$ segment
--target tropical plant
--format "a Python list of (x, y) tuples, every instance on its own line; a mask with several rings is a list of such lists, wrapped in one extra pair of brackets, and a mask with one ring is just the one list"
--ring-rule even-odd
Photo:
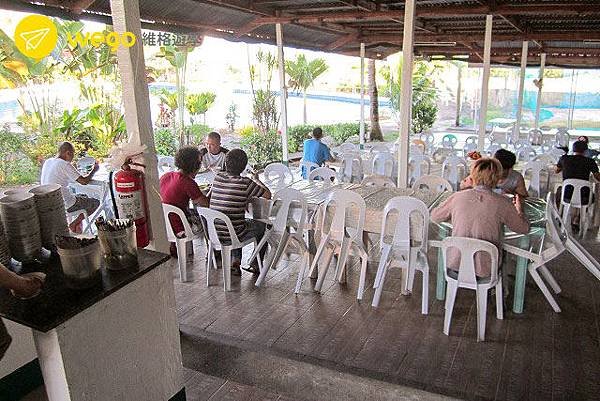
[[(276, 129), (278, 122), (278, 111), (276, 105), (276, 96), (271, 90), (272, 79), (273, 73), (278, 64), (276, 57), (269, 52), (264, 52), (259, 49), (256, 56), (257, 60), (257, 64), (249, 64), (249, 71), (253, 104), (252, 106), (254, 123), (257, 129), (265, 133), (272, 129)], [(262, 88), (257, 88), (258, 85), (262, 85)]]
[(160, 128), (155, 130), (154, 131), (154, 139), (156, 151), (158, 155), (174, 155), (177, 150), (177, 141), (175, 136), (172, 130), (164, 128)]
[(367, 73), (368, 91), (370, 102), (370, 121), (371, 129), (369, 137), (371, 141), (383, 141), (383, 134), (379, 122), (379, 109), (378, 90), (376, 80), (376, 70), (375, 59), (368, 59), (367, 67)]
[(225, 118), (229, 131), (232, 132), (235, 130), (235, 126), (239, 115), (237, 111), (237, 106), (235, 103), (231, 103), (228, 109), (228, 111), (225, 117)]
[(303, 92), (303, 123), (307, 124), (307, 91), (310, 86), (312, 86), (315, 80), (328, 69), (328, 65), (324, 59), (319, 58), (308, 61), (304, 54), (298, 54), (295, 60), (286, 61), (285, 66), (286, 72), (290, 78), (289, 84), (294, 90)]
[(213, 131), (210, 127), (204, 124), (193, 124), (187, 128), (189, 139), (189, 144), (194, 145), (202, 145), (206, 136), (209, 132)]
[(275, 130), (270, 130), (265, 132), (258, 130), (254, 130), (251, 135), (242, 138), (242, 145), (247, 154), (252, 165), (255, 170), (261, 169), (271, 162), (281, 161), (282, 157), (282, 147), (280, 135)]
[[(350, 137), (358, 137), (360, 132), (360, 123), (356, 122), (350, 122), (348, 123), (340, 123), (328, 125), (323, 125), (322, 128), (325, 134), (331, 136), (336, 144), (340, 144), (347, 141)], [(364, 130), (368, 130), (369, 126), (366, 126)]]
[(290, 152), (294, 152), (298, 151), (303, 142), (310, 137), (312, 131), (317, 125), (313, 125), (302, 124), (288, 127), (287, 131), (288, 141), (288, 148)]
[(202, 114), (203, 118), (203, 124), (206, 124), (206, 113), (211, 106), (213, 105), (216, 98), (216, 94), (212, 92), (203, 92), (201, 93), (188, 95), (186, 99), (186, 107), (190, 115), (190, 123), (195, 124), (196, 122), (194, 118), (197, 115)]
[(34, 164), (27, 158), (23, 156), (23, 150), (26, 139), (22, 134), (11, 132), (7, 126), (0, 128), (0, 185), (28, 183), (34, 182), (37, 178), (38, 174), (38, 170)]
[(127, 132), (123, 114), (112, 106), (103, 104), (96, 104), (87, 110), (84, 126), (92, 132), (92, 149), (88, 150), (89, 155), (100, 159), (106, 157), (115, 143), (123, 140)]

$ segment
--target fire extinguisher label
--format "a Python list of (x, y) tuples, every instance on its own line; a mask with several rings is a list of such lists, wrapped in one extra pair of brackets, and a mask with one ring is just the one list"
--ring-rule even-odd
[(144, 206), (142, 198), (142, 191), (135, 191), (137, 192), (122, 193), (118, 193), (117, 206), (118, 212), (120, 218), (127, 218), (137, 220), (144, 217)]

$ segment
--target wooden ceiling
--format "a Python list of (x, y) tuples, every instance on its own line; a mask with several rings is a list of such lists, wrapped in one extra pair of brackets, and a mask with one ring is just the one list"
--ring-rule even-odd
[[(289, 46), (358, 56), (361, 41), (365, 43), (368, 57), (381, 58), (401, 50), (403, 30), (404, 1), (382, 0), (218, 0), (140, 0), (140, 10), (145, 27), (160, 30), (187, 30), (237, 41), (275, 43), (274, 23), (284, 23), (284, 43)], [(486, 14), (494, 14), (492, 54), (492, 63), (519, 64), (522, 40), (529, 41), (529, 64), (539, 63), (539, 53), (547, 53), (546, 64), (551, 65), (573, 67), (600, 68), (600, 0), (573, 0), (560, 2), (549, 0), (417, 0), (415, 43), (415, 53), (420, 56), (481, 62), (483, 55), (483, 42)], [(110, 22), (110, 0), (25, 1), (13, 0), (0, 0), (0, 8), (38, 12), (73, 19), (83, 18)]]

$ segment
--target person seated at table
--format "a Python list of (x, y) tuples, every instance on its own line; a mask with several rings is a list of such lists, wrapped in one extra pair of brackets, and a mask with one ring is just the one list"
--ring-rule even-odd
[[(335, 159), (332, 155), (328, 146), (320, 141), (323, 137), (323, 130), (319, 127), (315, 127), (312, 132), (312, 138), (305, 140), (303, 144), (303, 160), (312, 162), (322, 167), (326, 161), (334, 161)], [(303, 178), (307, 178), (310, 172), (302, 168), (302, 174)]]
[[(505, 149), (500, 149), (494, 153), (494, 158), (498, 160), (502, 167), (502, 173), (495, 191), (499, 193), (515, 195), (518, 194), (522, 198), (528, 197), (528, 192), (526, 188), (524, 177), (518, 172), (513, 169), (513, 168), (516, 163), (516, 154)], [(462, 189), (473, 188), (472, 178), (469, 176), (461, 182), (460, 187)]]
[[(29, 297), (34, 295), (40, 290), (42, 283), (39, 279), (32, 277), (23, 277), (18, 275), (7, 269), (4, 265), (0, 263), (0, 288), (5, 288), (11, 290), (19, 297)], [(11, 337), (8, 333), (1, 319), (0, 320), (0, 360), (2, 359), (9, 347), (12, 341)]]
[(600, 151), (593, 149), (589, 148), (589, 138), (586, 136), (579, 136), (577, 140), (585, 142), (588, 147), (588, 149), (584, 152), (584, 156), (588, 157), (589, 158), (593, 158), (599, 155)]
[(225, 157), (229, 150), (221, 146), (221, 137), (219, 133), (213, 131), (207, 135), (204, 142), (205, 146), (204, 148), (200, 149), (201, 165), (201, 171), (211, 170), (211, 171), (215, 170), (220, 171), (224, 169)]
[[(179, 171), (166, 172), (160, 179), (160, 194), (163, 203), (175, 206), (181, 209), (186, 216), (194, 232), (199, 232), (202, 226), (198, 215), (196, 209), (190, 209), (190, 200), (194, 206), (200, 206), (205, 207), (209, 205), (209, 200), (200, 190), (194, 179), (200, 169), (200, 150), (194, 146), (187, 146), (179, 149), (176, 154), (174, 162)], [(176, 235), (183, 235), (184, 228), (181, 219), (172, 213), (169, 217), (169, 221)], [(176, 244), (171, 242), (170, 248), (170, 252), (173, 257), (177, 257)]]
[[(454, 193), (443, 203), (431, 212), (431, 220), (438, 223), (451, 220), (453, 236), (474, 238), (488, 241), (497, 246), (501, 255), (501, 242), (504, 224), (515, 233), (526, 234), (529, 230), (529, 224), (524, 215), (520, 195), (516, 194), (513, 202), (507, 197), (492, 191), (497, 186), (502, 174), (502, 167), (499, 161), (493, 158), (481, 158), (474, 162), (472, 166), (470, 176), (473, 182), (473, 188)], [(486, 254), (476, 254), (475, 267), (476, 275), (480, 277), (488, 277), (491, 272), (491, 262)], [(460, 263), (460, 255), (457, 250), (449, 249), (447, 268), (457, 271)]]
[[(562, 173), (563, 181), (567, 179), (578, 179), (588, 181), (592, 173), (596, 180), (600, 180), (600, 173), (597, 163), (592, 159), (585, 156), (585, 152), (588, 148), (587, 143), (584, 141), (579, 141), (574, 142), (572, 147), (573, 155), (562, 155), (555, 167), (555, 173)], [(581, 199), (583, 203), (588, 203), (590, 194), (588, 188), (583, 188), (581, 192)], [(572, 196), (573, 188), (569, 187), (565, 191), (564, 198), (569, 201)], [(562, 187), (557, 188), (557, 203), (560, 203)]]
[[(260, 241), (264, 234), (266, 224), (253, 220), (245, 219), (245, 212), (252, 197), (271, 198), (271, 192), (258, 178), (256, 174), (251, 178), (241, 176), (248, 162), (247, 154), (242, 149), (233, 149), (227, 153), (225, 160), (225, 171), (218, 173), (215, 178), (210, 192), (210, 208), (221, 212), (228, 216), (240, 241), (244, 241), (253, 237)], [(232, 252), (232, 275), (241, 275), (240, 269), (242, 254), (242, 249), (237, 249)], [(227, 227), (224, 223), (217, 221), (215, 225), (221, 241), (230, 241), (229, 233)], [(247, 270), (255, 274), (259, 274), (258, 263), (255, 259)], [(264, 246), (259, 256), (263, 261), (266, 250)]]
[[(76, 182), (82, 185), (88, 185), (99, 167), (97, 162), (91, 171), (88, 175), (84, 176), (80, 174), (72, 163), (74, 158), (75, 150), (73, 145), (69, 142), (64, 142), (59, 145), (56, 157), (50, 158), (45, 161), (42, 168), (40, 181), (42, 185), (49, 184), (57, 184), (61, 186), (62, 193), (66, 209), (68, 213), (80, 210), (85, 210), (88, 216), (94, 213), (100, 205), (100, 200), (88, 196), (84, 194), (73, 194), (68, 185)], [(81, 232), (81, 223), (85, 216), (81, 214), (70, 224), (69, 228), (74, 232)]]

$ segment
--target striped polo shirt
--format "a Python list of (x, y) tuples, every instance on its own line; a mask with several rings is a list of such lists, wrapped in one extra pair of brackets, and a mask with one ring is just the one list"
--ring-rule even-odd
[[(229, 217), (231, 221), (238, 238), (242, 239), (246, 233), (245, 216), (246, 209), (251, 197), (262, 197), (266, 190), (249, 178), (230, 174), (226, 172), (221, 172), (216, 175), (212, 186), (210, 200), (210, 208), (223, 213)], [(218, 234), (221, 239), (226, 241), (230, 240), (228, 231), (225, 224), (217, 220), (215, 226)]]

